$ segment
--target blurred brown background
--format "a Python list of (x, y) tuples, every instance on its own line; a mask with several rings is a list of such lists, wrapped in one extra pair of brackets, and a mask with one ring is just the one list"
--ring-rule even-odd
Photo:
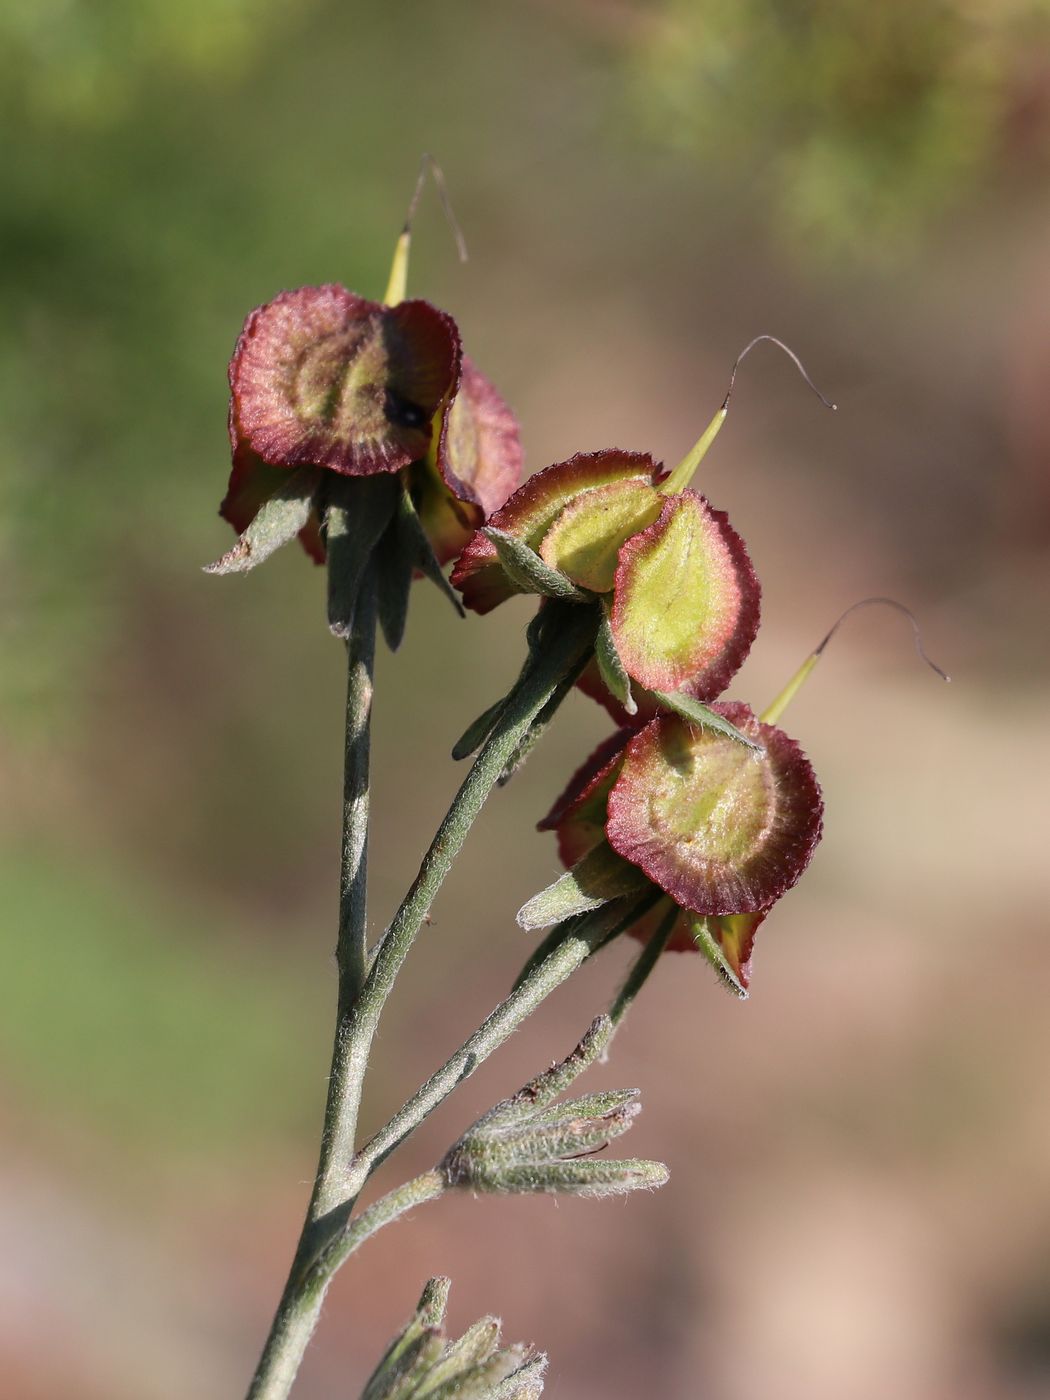
[[(442, 159), (473, 257), (461, 268), (430, 196), (419, 218), (411, 287), (457, 315), (469, 348), (520, 413), (531, 469), (586, 448), (619, 445), (677, 461), (720, 402), (733, 357), (757, 331), (786, 338), (840, 409), (828, 415), (768, 347), (750, 358), (702, 484), (746, 537), (764, 584), (764, 631), (732, 694), (764, 704), (846, 604), (888, 592), (916, 608), (950, 689), (917, 663), (902, 619), (872, 611), (855, 616), (788, 717), (826, 786), (828, 832), (811, 870), (763, 930), (750, 1003), (731, 1003), (696, 958), (666, 958), (594, 1083), (642, 1085), (646, 1109), (628, 1150), (670, 1163), (666, 1189), (622, 1202), (453, 1199), (427, 1208), (367, 1246), (338, 1279), (296, 1393), (303, 1400), (350, 1399), (431, 1272), (451, 1273), (454, 1326), (490, 1310), (552, 1353), (551, 1397), (734, 1400), (1024, 1400), (1050, 1394), (1050, 1152), (1045, 723), (1050, 484), (1050, 12), (1037, 0), (934, 3), (468, 3), (8, 0), (0, 14), (4, 314), (0, 319), (0, 812), (3, 966), (0, 982), (0, 1388), (6, 1400), (169, 1400), (242, 1394), (284, 1275), (311, 1177), (329, 1052), (343, 658), (322, 624), (322, 577), (290, 549), (247, 579), (207, 579), (198, 568), (230, 543), (215, 511), (226, 481), (225, 364), (244, 313), (280, 288), (333, 279), (377, 296), (422, 149)], [(552, 842), (531, 825), (607, 726), (596, 706), (575, 698), (526, 770), (486, 811), (387, 1010), (365, 1110), (375, 1127), (503, 994), (530, 947), (512, 912), (557, 870)], [(460, 775), (446, 755), (463, 726), (515, 673), (527, 606), (458, 624), (434, 590), (419, 586), (403, 653), (380, 662), (372, 893), (377, 928), (394, 907)], [(385, 1185), (431, 1163), (474, 1114), (573, 1043), (624, 969), (620, 947), (560, 993), (385, 1169)]]

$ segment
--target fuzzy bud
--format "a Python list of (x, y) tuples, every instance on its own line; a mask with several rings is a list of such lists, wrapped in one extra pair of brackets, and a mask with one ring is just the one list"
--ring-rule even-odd
[(603, 1053), (613, 1029), (607, 1016), (597, 1019), (572, 1054), (496, 1106), (475, 1123), (452, 1148), (438, 1167), (449, 1185), (486, 1193), (555, 1193), (594, 1196), (624, 1194), (637, 1189), (662, 1185), (669, 1174), (661, 1163), (636, 1160), (590, 1160), (616, 1138), (629, 1131), (640, 1109), (635, 1088), (600, 1092), (559, 1103), (554, 1102), (584, 1070)]
[(547, 1358), (521, 1343), (500, 1347), (500, 1321), (488, 1316), (473, 1324), (458, 1340), (448, 1341), (443, 1325), (450, 1284), (447, 1278), (434, 1278), (427, 1283), (412, 1319), (393, 1341), (362, 1393), (361, 1400), (532, 1400), (540, 1395)]

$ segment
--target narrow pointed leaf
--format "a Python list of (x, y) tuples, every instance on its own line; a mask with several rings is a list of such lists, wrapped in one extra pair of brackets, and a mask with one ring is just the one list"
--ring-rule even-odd
[(334, 478), (329, 482), (326, 521), (328, 580), (328, 625), (334, 635), (345, 639), (351, 635), (354, 610), (366, 567), (380, 538), (388, 525), (395, 507), (395, 491), (393, 481), (387, 476), (353, 480)]
[(717, 946), (720, 962), (725, 964), (735, 984), (741, 988), (746, 996), (750, 985), (752, 958), (757, 930), (767, 916), (768, 909), (754, 912), (726, 915), (711, 915), (705, 920), (707, 933)]
[(541, 1353), (528, 1361), (505, 1380), (493, 1393), (491, 1400), (539, 1400), (544, 1388), (543, 1378), (548, 1362), (547, 1356)]
[(473, 754), (487, 739), (506, 703), (506, 696), (502, 698), (489, 707), (471, 723), (453, 747), (451, 754), (453, 759), (459, 761)]
[(648, 882), (640, 870), (619, 857), (605, 842), (600, 842), (570, 870), (527, 902), (518, 912), (517, 919), (520, 926), (527, 929), (544, 927), (597, 908), (619, 897), (642, 889)]
[(518, 587), (524, 591), (555, 598), (583, 600), (588, 596), (563, 575), (550, 567), (527, 545), (513, 536), (505, 533), (494, 527), (485, 526), (482, 532), (494, 546), (503, 569)]
[(421, 1315), (422, 1298), (415, 1314), (405, 1327), (392, 1341), (376, 1367), (363, 1392), (362, 1400), (377, 1400), (381, 1396), (389, 1395), (394, 1378), (402, 1374), (402, 1362), (411, 1351), (413, 1355), (407, 1364), (411, 1365), (418, 1353), (420, 1344), (429, 1330)]
[[(569, 670), (558, 684), (550, 698), (537, 715), (509, 757), (497, 781), (499, 786), (505, 786), (525, 762), (551, 723), (588, 661), (589, 653), (585, 651), (577, 663)], [(544, 642), (544, 628), (550, 624), (551, 605), (542, 606), (527, 630), (530, 658), (527, 666), (543, 653)]]
[(488, 1116), (465, 1135), (441, 1164), (449, 1186), (498, 1190), (500, 1179), (511, 1169), (585, 1157), (603, 1149), (611, 1139), (628, 1130), (641, 1108), (632, 1103), (601, 1117), (576, 1118), (566, 1116), (554, 1121), (525, 1121), (519, 1126), (492, 1127)]
[(427, 1400), (491, 1400), (494, 1387), (498, 1385), (519, 1367), (527, 1352), (525, 1347), (519, 1345), (507, 1348), (476, 1364), (434, 1390), (429, 1389), (419, 1392), (420, 1400), (425, 1396)]
[(584, 1159), (579, 1161), (571, 1161), (510, 1169), (502, 1177), (499, 1186), (490, 1189), (511, 1194), (565, 1194), (598, 1198), (626, 1194), (639, 1189), (651, 1189), (664, 1185), (670, 1177), (665, 1164), (654, 1161), (635, 1159)]
[(230, 550), (204, 569), (206, 573), (220, 575), (251, 570), (268, 558), (279, 548), (294, 539), (308, 524), (320, 476), (320, 468), (304, 468), (290, 474), (287, 483), (265, 502)]
[(660, 705), (696, 725), (734, 740), (760, 755), (765, 752), (762, 744), (745, 734), (709, 706), (685, 694), (654, 691), (653, 695)]
[(407, 526), (404, 512), (397, 508), (393, 519), (377, 548), (379, 621), (387, 644), (392, 652), (396, 652), (403, 641), (417, 556), (415, 538)]
[[(219, 507), (219, 514), (240, 536), (247, 530), (263, 505), (273, 496), (288, 486), (291, 474), (288, 469), (266, 464), (243, 443), (232, 441), (231, 470), (226, 493)], [(314, 495), (314, 508), (299, 535), (299, 542), (315, 564), (324, 564), (325, 550), (321, 531), (322, 489)], [(309, 466), (302, 470), (310, 471)]]
[[(454, 747), (452, 754), (454, 759), (466, 758), (486, 741), (508, 697), (504, 696), (485, 711), (471, 724)], [(550, 624), (549, 609), (541, 606), (528, 625), (526, 632), (528, 655), (519, 674), (516, 685), (523, 681), (529, 669), (543, 649), (545, 629)]]
[(628, 1132), (634, 1126), (642, 1105), (635, 1101), (630, 1101), (599, 1115), (569, 1116), (572, 1105), (565, 1105), (567, 1115), (559, 1120), (544, 1123), (536, 1126), (543, 1129), (547, 1151), (555, 1158), (571, 1159), (575, 1156), (582, 1157)]
[(711, 931), (710, 922), (706, 917), (692, 922), (692, 931), (697, 947), (714, 968), (723, 986), (740, 999), (747, 999), (748, 991), (740, 981)]
[(415, 1394), (421, 1400), (439, 1393), (447, 1382), (458, 1377), (469, 1368), (489, 1359), (497, 1346), (500, 1332), (500, 1321), (493, 1317), (486, 1317), (473, 1324), (458, 1340), (447, 1345), (441, 1358), (433, 1368)]
[(651, 888), (638, 895), (628, 895), (610, 901), (596, 911), (562, 921), (543, 939), (526, 962), (514, 982), (512, 990), (517, 990), (545, 960), (556, 949), (567, 939), (582, 936), (594, 941), (594, 949), (601, 948), (626, 931), (652, 907), (661, 897), (659, 889)]
[(612, 696), (621, 704), (627, 715), (632, 716), (637, 713), (638, 707), (631, 693), (630, 679), (617, 650), (608, 615), (604, 611), (595, 641), (595, 657), (602, 680)]
[(459, 617), (466, 617), (458, 595), (452, 588), (445, 575), (409, 493), (402, 488), (398, 503), (398, 527), (414, 553), (415, 567), (436, 586), (451, 604)]
[(515, 979), (510, 991), (517, 991), (540, 965), (568, 938), (575, 938), (584, 928), (592, 935), (599, 934), (601, 948), (630, 928), (659, 898), (659, 889), (651, 889), (638, 899), (625, 895), (602, 906), (601, 910), (571, 918), (566, 918), (554, 927), (536, 946)]
[(637, 1103), (627, 1103), (605, 1115), (574, 1118), (567, 1114), (553, 1121), (535, 1121), (516, 1130), (503, 1130), (503, 1144), (515, 1165), (541, 1164), (582, 1157), (601, 1150), (613, 1139), (628, 1131), (641, 1108)]
[(362, 1400), (404, 1400), (416, 1394), (419, 1385), (429, 1373), (442, 1354), (444, 1347), (440, 1334), (432, 1329), (422, 1329), (415, 1319), (391, 1347), (370, 1379), (362, 1395)]
[(539, 654), (543, 647), (551, 624), (551, 609), (543, 607), (542, 602), (527, 625), (525, 635), (529, 656), (532, 660)]
[(630, 1104), (637, 1098), (640, 1092), (637, 1088), (597, 1091), (544, 1109), (536, 1115), (536, 1122), (557, 1122), (559, 1117), (570, 1116), (580, 1119), (605, 1117)]
[(626, 727), (637, 728), (659, 714), (659, 707), (651, 692), (636, 683), (632, 685), (632, 698), (636, 708), (631, 715), (611, 692), (596, 657), (581, 673), (577, 686), (581, 693), (598, 703), (606, 712), (618, 728)]
[(509, 757), (497, 780), (498, 786), (505, 786), (524, 764), (555, 717), (561, 705), (574, 686), (579, 671), (585, 660), (559, 683), (551, 697), (537, 715)]

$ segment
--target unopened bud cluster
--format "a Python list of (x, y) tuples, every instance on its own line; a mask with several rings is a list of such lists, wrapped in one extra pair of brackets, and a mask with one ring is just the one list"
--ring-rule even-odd
[(483, 1193), (557, 1193), (601, 1197), (664, 1185), (669, 1175), (662, 1163), (636, 1159), (597, 1159), (593, 1156), (630, 1129), (641, 1107), (636, 1089), (600, 1091), (559, 1103), (555, 1102), (570, 1084), (602, 1053), (612, 1029), (607, 1017), (599, 1018), (569, 1057), (536, 1078), (481, 1117), (448, 1152), (439, 1167), (450, 1187), (460, 1187)]
[(542, 1393), (547, 1357), (524, 1344), (500, 1345), (500, 1322), (496, 1317), (481, 1318), (456, 1340), (449, 1340), (443, 1326), (450, 1284), (447, 1278), (433, 1278), (426, 1284), (412, 1319), (391, 1343), (362, 1393), (361, 1400), (537, 1400)]

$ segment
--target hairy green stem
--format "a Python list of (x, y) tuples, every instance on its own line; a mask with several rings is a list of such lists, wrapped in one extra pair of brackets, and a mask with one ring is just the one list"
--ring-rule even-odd
[(506, 763), (562, 681), (593, 643), (596, 620), (590, 609), (564, 605), (554, 621), (557, 604), (549, 604), (552, 621), (545, 634), (545, 642), (520, 677), (438, 829), (413, 884), (378, 945), (359, 1003), (355, 1034), (363, 1055), (367, 1056), (383, 1005), (441, 886), (463, 844), (469, 830), (501, 774)]
[[(373, 1170), (398, 1146), (521, 1025), (524, 1020), (593, 953), (602, 948), (638, 918), (652, 900), (648, 894), (639, 899), (614, 901), (587, 915), (568, 921), (573, 927), (525, 978), (519, 979), (511, 993), (438, 1071), (431, 1076), (375, 1136), (363, 1147), (353, 1162), (347, 1199), (323, 1222), (328, 1237), (313, 1267), (322, 1261), (330, 1277), (354, 1251), (356, 1222), (349, 1223), (357, 1196)], [(629, 980), (639, 989), (648, 970), (635, 982), (636, 965)]]
[(368, 1238), (412, 1208), (441, 1196), (449, 1188), (444, 1174), (435, 1168), (424, 1173), (381, 1197), (359, 1215), (341, 1237), (328, 1246), (311, 1266), (311, 1272), (323, 1279), (330, 1279), (340, 1264), (357, 1250)]
[(596, 950), (603, 948), (639, 917), (650, 901), (648, 895), (641, 898), (616, 900), (587, 915), (566, 922), (574, 926), (515, 987), (459, 1049), (363, 1147), (353, 1163), (354, 1184), (363, 1183), (367, 1176), (465, 1079), (506, 1040), (529, 1015)]
[(377, 615), (376, 577), (373, 568), (363, 570), (346, 641), (347, 677), (338, 929), (336, 951), (338, 978), (336, 1026), (317, 1171), (307, 1214), (285, 1290), (248, 1396), (287, 1396), (299, 1365), (287, 1345), (310, 1293), (299, 1284), (300, 1265), (313, 1227), (341, 1198), (345, 1162), (352, 1155), (362, 1086), (353, 1057), (349, 1054), (352, 1014), (366, 975), (367, 842), (369, 810), (370, 742)]
[[(289, 1394), (307, 1344), (313, 1332), (325, 1294), (338, 1265), (331, 1262), (324, 1251), (310, 1266), (304, 1268), (297, 1261), (281, 1301), (248, 1400), (276, 1400)], [(448, 1188), (444, 1177), (438, 1170), (431, 1170), (400, 1186), (378, 1200), (358, 1217), (339, 1240), (340, 1262), (351, 1255), (372, 1235), (414, 1207), (439, 1197)]]
[[(307, 1219), (271, 1332), (248, 1394), (248, 1400), (286, 1400), (316, 1323), (328, 1284), (344, 1258), (354, 1227), (347, 1223), (369, 1169), (351, 1161), (364, 1076), (378, 1021), (398, 974), (438, 892), (485, 801), (532, 724), (593, 643), (597, 619), (590, 608), (549, 603), (541, 642), (521, 675), (432, 841), (412, 886), (376, 948), (362, 984), (352, 1000), (343, 997), (344, 963), (340, 957), (340, 1015), (326, 1117), (322, 1162)], [(356, 889), (356, 876), (346, 887), (350, 894)], [(356, 950), (347, 965), (358, 967)], [(591, 950), (587, 944), (579, 961)]]
[(337, 1020), (318, 1166), (307, 1221), (317, 1221), (341, 1199), (343, 1167), (353, 1152), (362, 1085), (350, 1052), (353, 1011), (366, 976), (367, 849), (369, 808), (370, 732), (377, 616), (376, 580), (372, 570), (367, 570), (355, 609), (353, 630), (347, 644), (347, 687), (345, 724), (343, 806), (338, 929), (336, 955), (338, 975)]
[(609, 1018), (614, 1029), (619, 1025), (667, 946), (681, 914), (680, 907), (671, 903), (655, 932), (645, 945), (632, 967), (609, 1011)]
[(348, 646), (348, 667), (345, 736), (339, 919), (336, 956), (340, 977), (350, 1001), (356, 1000), (366, 973), (366, 942), (367, 851), (369, 807), (370, 730), (376, 634), (377, 601), (375, 577), (370, 571), (365, 577), (355, 615), (355, 632)]

